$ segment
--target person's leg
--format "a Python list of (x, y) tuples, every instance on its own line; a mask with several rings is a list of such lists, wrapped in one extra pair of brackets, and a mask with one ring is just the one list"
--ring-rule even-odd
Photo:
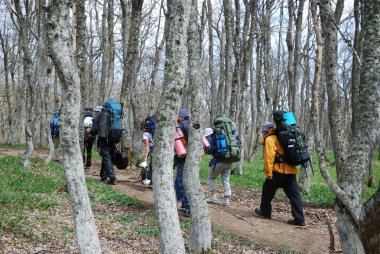
[(207, 202), (213, 203), (214, 202), (218, 203), (219, 202), (217, 198), (216, 187), (216, 183), (215, 181), (217, 177), (220, 173), (220, 163), (217, 163), (217, 164), (210, 166), (208, 174), (208, 187), (211, 193), (212, 194), (208, 197)]
[(183, 170), (184, 164), (176, 164), (176, 176), (174, 181), (174, 185), (176, 196), (177, 201), (184, 203), (182, 193), (180, 190), (181, 189), (180, 186), (183, 181)]
[(106, 181), (107, 179), (107, 177), (105, 171), (105, 163), (103, 153), (103, 147), (99, 147), (99, 154), (101, 155), (102, 159), (101, 164), (100, 177), (101, 181)]
[(113, 151), (113, 148), (105, 146), (102, 150), (104, 162), (104, 166), (105, 174), (108, 178), (109, 179), (108, 183), (110, 184), (114, 184), (116, 177), (113, 170), (113, 165), (111, 160), (111, 156)]
[(93, 144), (93, 140), (89, 140), (88, 142), (87, 140), (86, 150), (87, 154), (86, 167), (90, 167), (92, 164), (92, 152)]
[(291, 204), (291, 212), (295, 222), (300, 222), (300, 223), (305, 221), (303, 211), (303, 205), (302, 198), (300, 192), (299, 186), (296, 179), (296, 175), (292, 174), (293, 175), (286, 175), (286, 180), (283, 187), (285, 193), (289, 199)]
[(278, 173), (274, 172), (273, 173), (272, 180), (266, 179), (263, 184), (261, 201), (260, 208), (262, 215), (262, 216), (266, 217), (271, 218), (271, 214), (272, 210), (271, 202), (273, 198), (274, 197), (279, 185), (281, 184), (282, 179), (283, 175)]
[(54, 148), (54, 158), (52, 158), (56, 161), (59, 161), (59, 154), (58, 147), (59, 149), (60, 138), (58, 137), (53, 137), (52, 140), (53, 140)]
[(190, 204), (186, 194), (185, 187), (183, 181), (183, 175), (184, 163), (179, 163), (181, 164), (177, 164), (177, 173), (175, 185), (176, 190), (176, 194), (178, 191), (177, 198), (179, 197), (184, 205), (185, 210), (185, 214), (190, 214), (191, 210), (190, 208)]
[(222, 203), (222, 205), (228, 206), (230, 202), (229, 201), (229, 200), (231, 196), (230, 175), (231, 177), (231, 163), (220, 163), (222, 164), (221, 167), (222, 171), (221, 172), (222, 178), (222, 182), (224, 189), (224, 199)]

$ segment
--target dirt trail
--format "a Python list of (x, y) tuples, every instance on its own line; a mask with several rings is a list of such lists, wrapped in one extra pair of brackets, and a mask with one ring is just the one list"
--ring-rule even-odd
[[(286, 221), (291, 218), (290, 213), (290, 204), (285, 200), (274, 200), (273, 205), (274, 210), (272, 216), (272, 220), (262, 219), (254, 214), (254, 208), (259, 206), (260, 200), (260, 196), (252, 191), (234, 191), (231, 204), (228, 208), (219, 205), (209, 204), (209, 209), (213, 226), (228, 232), (244, 237), (256, 243), (260, 243), (277, 248), (284, 248), (294, 250), (300, 253), (328, 253), (329, 243), (329, 235), (325, 219), (330, 218), (335, 227), (335, 218), (332, 209), (326, 209), (306, 207), (305, 212), (307, 226), (303, 227), (299, 227), (286, 224)], [(138, 180), (139, 174), (137, 170), (124, 171), (120, 170), (115, 170), (117, 177), (117, 184), (113, 187), (122, 191), (131, 196), (153, 205), (153, 188), (142, 185)], [(100, 167), (99, 163), (95, 163), (86, 173), (88, 177), (98, 179)], [(338, 239), (336, 234), (334, 239)]]
[[(290, 205), (286, 199), (275, 199), (273, 202), (273, 208), (272, 221), (258, 217), (254, 213), (254, 208), (259, 206), (260, 200), (260, 193), (248, 190), (236, 190), (232, 187), (233, 195), (231, 205), (227, 207), (211, 204), (209, 206), (209, 210), (213, 226), (220, 229), (246, 238), (255, 243), (260, 243), (277, 248), (285, 248), (296, 251), (300, 253), (328, 253), (330, 242), (326, 219), (330, 219), (334, 228), (335, 250), (339, 249), (338, 237), (336, 233), (336, 219), (332, 209), (328, 209), (311, 207), (306, 205), (305, 209), (306, 227), (299, 227), (286, 224), (286, 221), (291, 218), (290, 213)], [(137, 170), (122, 171), (116, 169), (117, 183), (113, 187), (131, 196), (150, 204), (153, 204), (153, 191), (151, 187), (144, 186), (138, 181), (139, 173)], [(95, 179), (99, 179), (100, 164), (97, 160), (89, 170), (85, 170), (86, 176)], [(22, 153), (20, 150), (8, 149), (0, 149), (0, 155), (10, 154), (15, 155)], [(34, 156), (41, 156), (45, 153), (37, 152)]]

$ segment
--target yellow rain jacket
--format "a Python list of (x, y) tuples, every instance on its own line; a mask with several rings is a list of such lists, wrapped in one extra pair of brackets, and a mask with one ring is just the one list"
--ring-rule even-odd
[(271, 172), (275, 171), (282, 174), (296, 174), (297, 170), (295, 166), (292, 166), (285, 163), (275, 163), (275, 158), (277, 153), (278, 154), (282, 157), (284, 153), (283, 149), (280, 144), (276, 135), (275, 134), (275, 127), (272, 127), (269, 132), (263, 137), (264, 153), (264, 170), (267, 177), (272, 177), (273, 173)]

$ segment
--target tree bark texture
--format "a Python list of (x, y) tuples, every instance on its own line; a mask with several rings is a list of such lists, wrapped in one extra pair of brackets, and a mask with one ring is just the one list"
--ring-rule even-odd
[(21, 44), (22, 51), (23, 73), (23, 78), (22, 85), (26, 87), (27, 97), (29, 103), (27, 103), (27, 118), (25, 127), (26, 152), (22, 155), (21, 160), (24, 166), (27, 167), (29, 166), (29, 160), (33, 152), (34, 147), (33, 146), (34, 124), (35, 118), (34, 111), (36, 101), (35, 90), (32, 84), (31, 72), (32, 68), (32, 60), (28, 42), (28, 28), (29, 10), (27, 6), (25, 9), (25, 17), (23, 14), (21, 6), (19, 0), (15, 0), (15, 8), (17, 12), (17, 17), (19, 24), (19, 40)]
[(191, 94), (190, 100), (191, 104), (192, 123), (189, 129), (189, 138), (186, 161), (184, 171), (184, 178), (185, 188), (192, 210), (192, 222), (190, 230), (189, 243), (189, 249), (198, 253), (207, 252), (211, 250), (211, 241), (212, 237), (211, 226), (211, 222), (208, 207), (203, 189), (200, 183), (200, 177), (199, 173), (201, 157), (202, 143), (202, 132), (203, 128), (202, 123), (204, 113), (202, 109), (202, 105), (203, 95), (201, 86), (203, 78), (201, 68), (201, 60), (200, 43), (198, 35), (197, 0), (192, 0), (188, 31), (188, 40), (187, 44), (188, 52), (189, 82), (189, 90)]
[(48, 30), (49, 46), (51, 53), (51, 57), (54, 63), (62, 85), (63, 91), (62, 105), (63, 104), (61, 119), (62, 123), (60, 132), (64, 161), (64, 167), (66, 180), (72, 204), (73, 214), (78, 246), (80, 253), (101, 253), (100, 244), (96, 227), (86, 186), (84, 171), (78, 137), (79, 130), (80, 106), (80, 81), (71, 47), (70, 33), (68, 29), (69, 13), (71, 1), (67, 0), (62, 0), (56, 1), (52, 0), (50, 5), (48, 19)]
[[(374, 0), (362, 1), (364, 11), (363, 14), (364, 18), (363, 31), (363, 42), (361, 46), (363, 51), (363, 57), (360, 80), (361, 87), (358, 99), (358, 111), (358, 134), (357, 138), (350, 147), (350, 151), (349, 158), (355, 161), (350, 169), (356, 173), (359, 180), (366, 170), (370, 161), (369, 155), (372, 148), (376, 145), (380, 135), (380, 65), (379, 61), (380, 57), (380, 9), (379, 2)], [(360, 234), (364, 247), (366, 253), (378, 253), (380, 250), (380, 222), (379, 218), (380, 204), (380, 187), (369, 201), (365, 204), (360, 213), (359, 228), (360, 226)]]
[(173, 140), (177, 115), (181, 102), (179, 99), (184, 86), (185, 76), (185, 62), (183, 57), (186, 53), (187, 28), (189, 19), (190, 0), (172, 0), (168, 2), (168, 9), (169, 27), (166, 48), (165, 77), (164, 76), (163, 93), (159, 104), (158, 117), (158, 131), (155, 137), (155, 149), (153, 155), (153, 179), (154, 199), (158, 220), (159, 236), (161, 253), (185, 253), (184, 242), (181, 230), (179, 223), (173, 186), (173, 174), (172, 170), (173, 164)]
[(232, 88), (233, 66), (232, 62), (233, 56), (233, 14), (232, 9), (231, 0), (223, 0), (223, 4), (225, 21), (225, 32), (226, 30), (225, 39), (226, 39), (225, 46), (225, 56), (224, 60), (225, 70), (225, 89), (223, 101), (224, 107), (223, 111), (225, 115), (230, 113), (231, 102)]

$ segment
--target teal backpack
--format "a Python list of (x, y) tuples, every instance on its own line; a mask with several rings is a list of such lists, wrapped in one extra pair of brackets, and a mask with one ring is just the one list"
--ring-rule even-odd
[(116, 144), (120, 142), (122, 135), (123, 128), (122, 127), (122, 121), (123, 111), (120, 103), (116, 100), (112, 98), (107, 100), (106, 100), (103, 105), (102, 112), (105, 112), (107, 115), (107, 138), (109, 143), (113, 143)]
[(226, 162), (231, 163), (240, 161), (241, 157), (240, 150), (240, 141), (236, 129), (236, 125), (230, 118), (225, 115), (217, 115), (214, 120), (214, 131), (213, 136), (214, 134), (215, 144), (216, 148), (214, 152), (214, 157), (222, 162)]

